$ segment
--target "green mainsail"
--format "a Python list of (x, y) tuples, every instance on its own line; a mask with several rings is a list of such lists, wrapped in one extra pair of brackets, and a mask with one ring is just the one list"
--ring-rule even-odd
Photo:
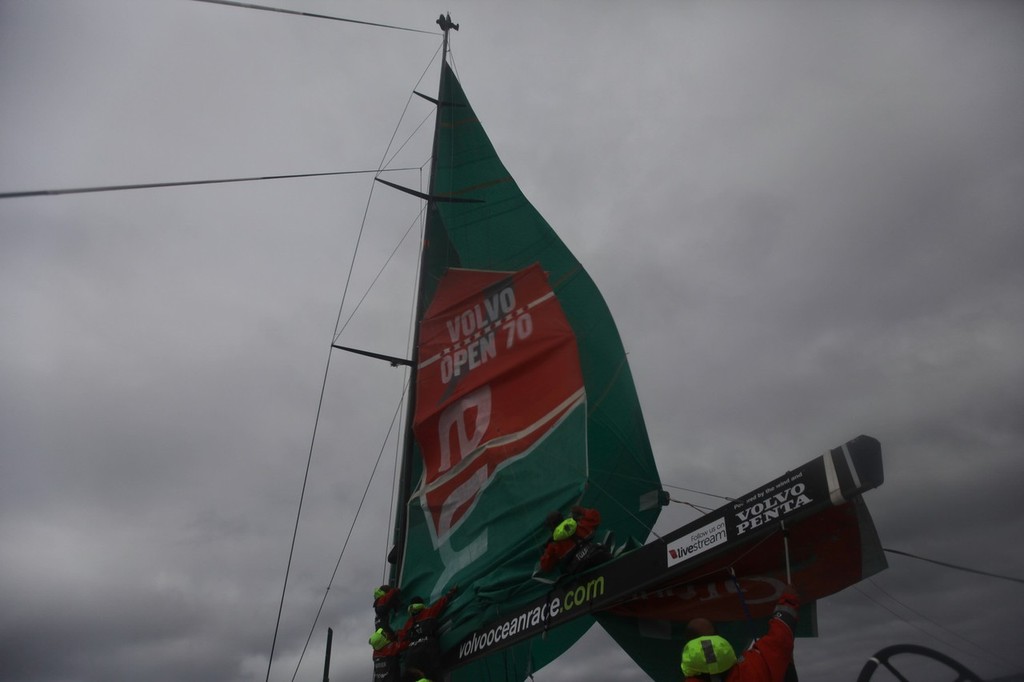
[[(599, 509), (603, 518), (598, 534), (613, 530), (617, 542), (645, 540), (659, 512), (663, 494), (626, 354), (607, 305), (587, 272), (527, 199), (503, 166), (449, 65), (442, 64), (432, 170), (420, 276), (414, 400), (406, 442), (392, 576), (406, 596), (419, 595), (430, 602), (457, 585), (459, 591), (446, 609), (442, 645), (449, 649), (468, 634), (545, 595), (551, 585), (533, 576), (546, 538), (543, 520), (552, 509), (566, 513), (574, 503)], [(453, 671), (453, 679), (523, 679), (570, 647), (595, 621), (588, 615)]]

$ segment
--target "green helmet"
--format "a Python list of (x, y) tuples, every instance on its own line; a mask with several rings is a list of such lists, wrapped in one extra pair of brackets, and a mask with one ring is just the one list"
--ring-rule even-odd
[(720, 674), (731, 668), (736, 662), (737, 658), (733, 649), (728, 641), (717, 635), (711, 635), (690, 640), (683, 648), (681, 668), (685, 676), (694, 676), (702, 674)]
[(571, 517), (564, 520), (554, 529), (552, 537), (554, 541), (559, 541), (567, 539), (571, 537), (575, 534), (577, 527), (577, 521)]
[(411, 615), (413, 615), (422, 611), (426, 608), (422, 598), (414, 595), (411, 599), (409, 604), (407, 608), (407, 612)]
[(375, 651), (379, 650), (386, 646), (391, 642), (387, 632), (382, 628), (378, 628), (371, 636), (369, 639), (369, 643)]

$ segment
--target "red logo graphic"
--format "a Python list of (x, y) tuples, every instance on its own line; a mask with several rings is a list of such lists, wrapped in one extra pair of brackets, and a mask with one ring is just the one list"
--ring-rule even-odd
[(442, 540), (460, 523), (499, 467), (528, 452), (583, 397), (583, 384), (574, 334), (539, 264), (514, 273), (451, 269), (445, 274), (421, 324), (414, 431), (424, 457), (425, 477), (423, 492), (437, 542)]

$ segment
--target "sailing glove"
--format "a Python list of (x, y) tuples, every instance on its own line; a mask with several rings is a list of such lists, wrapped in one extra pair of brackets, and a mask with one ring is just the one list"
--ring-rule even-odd
[(798, 620), (798, 609), (800, 604), (799, 599), (795, 593), (786, 591), (781, 597), (774, 610), (773, 617), (782, 620), (790, 629), (794, 631)]

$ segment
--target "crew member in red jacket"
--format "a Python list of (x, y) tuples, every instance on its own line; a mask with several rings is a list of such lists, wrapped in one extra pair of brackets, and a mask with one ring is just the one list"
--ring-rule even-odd
[(543, 572), (551, 571), (561, 563), (563, 574), (571, 574), (584, 570), (604, 561), (610, 557), (609, 550), (592, 538), (601, 520), (600, 513), (595, 509), (572, 506), (570, 517), (564, 519), (558, 511), (553, 512), (547, 517), (545, 525), (551, 532), (551, 538), (546, 545), (540, 561), (540, 567)]
[(441, 650), (438, 636), (440, 627), (439, 617), (456, 591), (454, 586), (447, 593), (427, 608), (422, 598), (417, 596), (413, 596), (408, 607), (409, 618), (397, 636), (403, 647), (403, 678), (416, 680), (421, 678), (438, 679), (441, 675)]
[(399, 656), (406, 646), (388, 627), (384, 626), (376, 630), (370, 638), (369, 642), (373, 650), (373, 682), (397, 682), (401, 679), (400, 674), (400, 665)]
[(766, 634), (754, 642), (739, 660), (731, 645), (723, 638), (715, 634), (710, 621), (703, 619), (696, 619), (687, 626), (698, 636), (691, 638), (683, 648), (681, 668), (687, 682), (783, 682), (792, 663), (794, 640), (794, 632), (798, 616), (799, 599), (793, 591), (787, 590), (777, 603)]
[(399, 655), (405, 646), (392, 631), (390, 624), (392, 613), (398, 609), (400, 588), (385, 584), (375, 589), (373, 605), (375, 613), (375, 631), (368, 640), (373, 650), (374, 682), (397, 682), (400, 676)]
[(384, 584), (375, 589), (374, 596), (373, 606), (375, 613), (375, 627), (378, 628), (389, 626), (392, 612), (398, 610), (399, 605), (400, 589), (387, 584)]

